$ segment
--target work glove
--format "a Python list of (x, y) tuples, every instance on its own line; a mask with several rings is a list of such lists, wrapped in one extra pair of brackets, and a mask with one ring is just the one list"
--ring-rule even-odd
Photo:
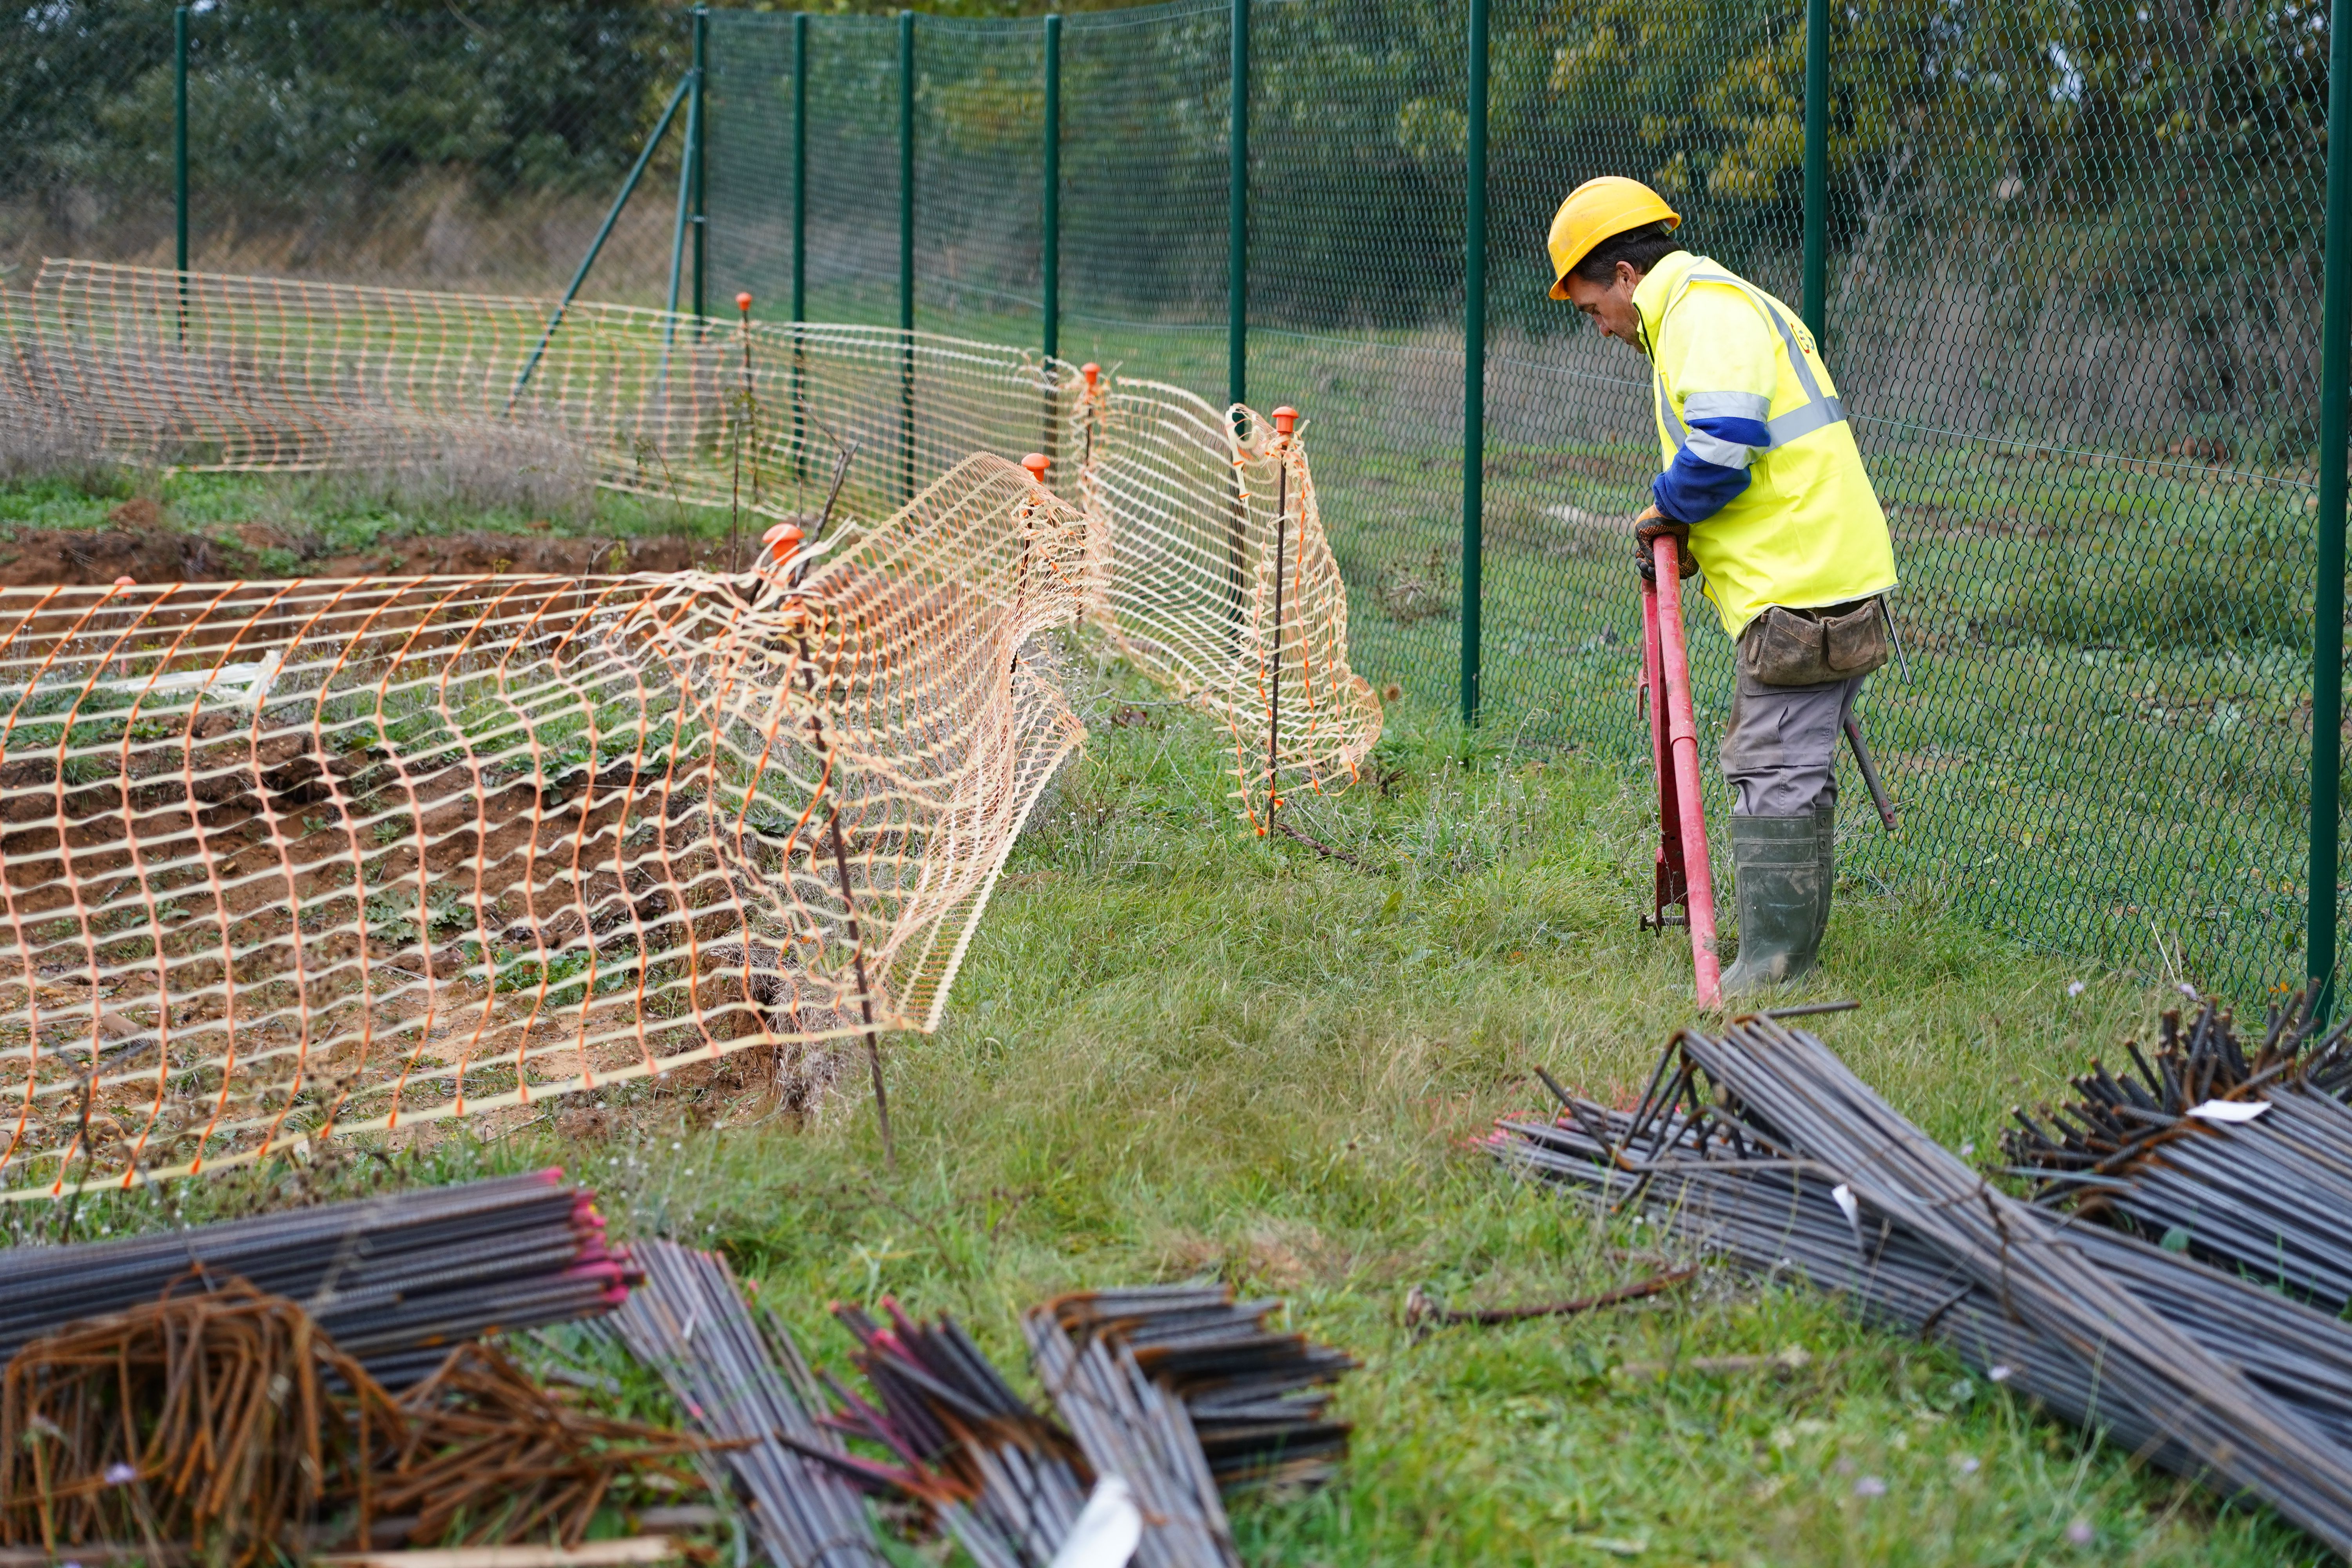
[(1675, 539), (1679, 577), (1686, 579), (1697, 574), (1698, 566), (1688, 547), (1689, 525), (1666, 517), (1655, 505), (1646, 506), (1634, 521), (1640, 568), (1645, 579), (1654, 577), (1654, 542), (1661, 536), (1670, 536)]

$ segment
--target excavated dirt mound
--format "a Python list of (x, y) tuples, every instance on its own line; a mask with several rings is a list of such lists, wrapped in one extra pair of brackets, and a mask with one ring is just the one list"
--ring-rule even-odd
[[(255, 522), (242, 526), (234, 541), (163, 528), (134, 501), (115, 510), (116, 526), (96, 531), (19, 527), (0, 546), (0, 586), (105, 585), (127, 575), (141, 584), (248, 580), (289, 575), (282, 556), (265, 558), (263, 551), (291, 551), (300, 563), (291, 575), (323, 578), (508, 573), (569, 575), (676, 571), (728, 564), (726, 542), (672, 536), (617, 540), (570, 539), (478, 532), (402, 539), (362, 552), (333, 555), (309, 546), (313, 542)], [(758, 548), (755, 537), (740, 546), (746, 558)]]

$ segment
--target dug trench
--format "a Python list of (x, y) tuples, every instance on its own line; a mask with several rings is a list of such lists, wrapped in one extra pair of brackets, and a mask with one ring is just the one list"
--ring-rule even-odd
[(675, 535), (602, 539), (475, 531), (393, 539), (363, 552), (331, 552), (317, 547), (315, 539), (255, 521), (215, 533), (187, 531), (167, 525), (152, 503), (135, 500), (116, 508), (105, 529), (83, 530), (17, 526), (0, 545), (0, 586), (105, 585), (127, 575), (139, 583), (250, 581), (294, 576), (332, 578), (504, 574), (577, 575), (671, 572), (726, 565), (727, 542)]

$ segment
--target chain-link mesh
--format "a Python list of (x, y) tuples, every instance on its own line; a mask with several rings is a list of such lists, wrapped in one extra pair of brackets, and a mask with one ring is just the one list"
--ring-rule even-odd
[[(2286, 980), (2299, 969), (2309, 710), (2311, 512), (2326, 30), (2294, 7), (2095, 4), (2067, 7), (1836, 9), (1832, 19), (1826, 349), (1895, 533), (1907, 670), (1883, 671), (1864, 703), (1881, 764), (1906, 809), (1904, 835), (1886, 839), (1845, 770), (1846, 863), (1869, 878), (1927, 887), (2029, 940), (2244, 990)], [(1706, 0), (1497, 0), (1493, 16), (1483, 668), (1486, 723), (1635, 758), (1636, 607), (1624, 531), (1658, 463), (1642, 361), (1543, 297), (1542, 233), (1565, 191), (1602, 172), (1646, 178), (1681, 207), (1688, 242), (1794, 304), (1801, 299), (1804, 10)], [(1458, 651), (1465, 47), (1461, 10), (1427, 0), (1257, 0), (1252, 9), (1249, 377), (1253, 402), (1295, 402), (1318, 420), (1318, 475), (1368, 672), (1450, 700)], [(1067, 20), (1061, 58), (1063, 350), (1207, 391), (1225, 382), (1231, 7), (1181, 1)], [(1043, 152), (1035, 138), (1040, 24), (919, 21), (919, 84), (918, 295), (989, 334), (1031, 333)], [(810, 276), (856, 275), (885, 309), (895, 297), (896, 39), (887, 22), (812, 21)], [(1699, 710), (1719, 721), (1731, 686), (1725, 639), (1694, 626)], [(740, 15), (714, 26), (714, 53), (789, 50), (789, 20)], [(712, 243), (772, 228), (772, 207), (716, 198), (729, 174), (713, 171)], [(790, 156), (782, 112), (727, 134)], [(816, 178), (818, 149), (871, 149), (854, 176)]]
[[(690, 63), (689, 18), (656, 4), (314, 5), (295, 0), (225, 0), (188, 8), (187, 79), (190, 262), (199, 269), (546, 294), (561, 289), (587, 249), (653, 124)], [(12, 9), (0, 21), (0, 266), (26, 269), (46, 255), (170, 266), (173, 259), (174, 6), (162, 0), (63, 0)], [(596, 265), (595, 296), (643, 304), (661, 302), (683, 136), (674, 129)]]
[(1213, 397), (1224, 388), (1231, 32), (1228, 7), (1198, 0), (1177, 0), (1173, 5), (1073, 16), (1066, 24), (1062, 73), (1062, 336), (1065, 354), (1198, 388)]
[[(1849, 861), (1868, 876), (1927, 885), (2031, 940), (2247, 989), (2296, 972), (2302, 923), (2325, 26), (2295, 7), (2095, 4), (1957, 13), (1909, 4), (1832, 15), (1826, 348), (1895, 530), (1909, 674), (1882, 673), (1866, 702), (1882, 763), (1907, 810), (1900, 840), (1848, 810)], [(1496, 0), (1493, 19), (1483, 669), (1486, 722), (1633, 758), (1633, 607), (1621, 532), (1656, 463), (1640, 362), (1541, 297), (1541, 231), (1561, 193), (1593, 173), (1646, 177), (1682, 207), (1689, 242), (1794, 303), (1800, 296), (1803, 9), (1701, 0)], [(199, 268), (547, 292), (562, 285), (690, 59), (691, 19), (648, 5), (342, 7), (227, 0), (190, 11), (192, 245)], [(1256, 0), (1252, 8), (1249, 382), (1255, 403), (1296, 402), (1317, 421), (1318, 472), (1366, 668), (1447, 700), (1458, 654), (1465, 53), (1460, 7), (1412, 0)], [(1178, 1), (1067, 18), (1061, 46), (1062, 353), (1213, 394), (1225, 384), (1231, 6)], [(24, 7), (0, 23), (0, 261), (20, 284), (43, 253), (169, 264), (173, 7), (152, 0)], [(916, 294), (919, 326), (1005, 342), (1036, 342), (1042, 224), (1044, 26), (921, 17), (916, 29)], [(808, 317), (883, 326), (898, 320), (900, 71), (895, 19), (822, 16), (808, 23)], [(793, 21), (782, 15), (717, 12), (709, 23), (707, 300), (751, 289), (762, 318), (786, 314), (791, 282)], [(588, 288), (590, 297), (655, 303), (667, 282), (684, 125), (672, 129)], [(1701, 713), (1720, 716), (1729, 692), (1727, 649), (1704, 627), (1692, 638)]]

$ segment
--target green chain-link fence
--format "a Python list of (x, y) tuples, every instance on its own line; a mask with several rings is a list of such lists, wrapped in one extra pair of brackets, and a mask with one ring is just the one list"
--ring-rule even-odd
[[(175, 101), (184, 75), (187, 262), (195, 270), (276, 274), (491, 292), (553, 293), (565, 284), (689, 58), (688, 18), (652, 4), (342, 5), (289, 0), (220, 0), (182, 7), (154, 0), (50, 0), (0, 15), (0, 281), (22, 283), (44, 255), (175, 265)], [(657, 304), (668, 261), (672, 224), (661, 194), (675, 192), (681, 139), (673, 132), (597, 266), (599, 295)]]
[[(1847, 862), (1870, 879), (1943, 889), (1965, 910), (2036, 942), (2248, 994), (2298, 977), (2304, 960), (2326, 26), (2308, 7), (2115, 1), (1961, 9), (1920, 0), (1826, 15), (1825, 253), (1813, 297), (1805, 290), (1806, 10), (1723, 0), (1494, 0), (1490, 25), (1480, 667), (1485, 724), (1634, 757), (1635, 600), (1625, 528), (1657, 463), (1643, 363), (1543, 297), (1542, 233), (1560, 196), (1601, 172), (1647, 178), (1680, 205), (1689, 242), (1816, 315), (1896, 536), (1907, 669), (1875, 677), (1865, 711), (1906, 826), (1887, 839), (1847, 773)], [(1011, 342), (1042, 341), (1045, 79), (1058, 69), (1059, 351), (1213, 392), (1227, 389), (1235, 28), (1246, 26), (1246, 387), (1255, 403), (1296, 402), (1308, 416), (1328, 521), (1352, 586), (1360, 668), (1443, 700), (1460, 684), (1468, 45), (1463, 6), (1428, 0), (1185, 0), (1061, 22), (919, 20), (906, 83), (893, 21), (813, 16), (806, 26), (805, 308), (810, 318), (895, 322), (906, 289), (919, 327)], [(720, 12), (711, 20), (710, 285), (792, 297), (793, 19)], [(1695, 635), (1700, 706), (1718, 717), (1729, 693), (1728, 645), (1705, 626)], [(898, 275), (901, 107), (914, 125), (912, 275)]]
[[(1625, 527), (1657, 465), (1643, 363), (1544, 297), (1543, 228), (1567, 189), (1601, 172), (1647, 178), (1681, 207), (1686, 239), (1815, 318), (1895, 532), (1907, 669), (1874, 677), (1864, 710), (1906, 826), (1887, 839), (1846, 774), (1846, 864), (1871, 879), (1945, 890), (1963, 910), (2035, 942), (2253, 994), (2304, 968), (2326, 55), (2326, 13), (2282, 0), (1838, 6), (1796, 0), (1489, 0), (1485, 144), (1473, 132), (1465, 5), (1432, 0), (1182, 0), (1046, 22), (712, 12), (700, 116), (707, 301), (751, 289), (765, 315), (883, 323), (1041, 348), (1307, 415), (1327, 523), (1351, 585), (1359, 668), (1445, 702), (1464, 685), (1465, 544), (1482, 565), (1475, 668), (1487, 728), (1635, 759), (1635, 606)], [(546, 294), (561, 289), (693, 59), (691, 18), (654, 5), (464, 5), (371, 8), (224, 0), (186, 10), (191, 266)], [(61, 0), (0, 18), (0, 268), (54, 253), (172, 264), (174, 8), (150, 0)], [(668, 132), (586, 288), (594, 298), (660, 302), (682, 213), (683, 128)], [(1486, 234), (1480, 506), (1464, 526), (1465, 169), (1483, 154)], [(1727, 643), (1703, 624), (1693, 637), (1701, 711), (1719, 718), (1730, 687)], [(1807, 173), (1822, 182), (1820, 269), (1807, 288)], [(1808, 140), (1808, 61), (1827, 67), (1826, 116)], [(1056, 201), (1044, 190), (1049, 89), (1058, 101)], [(1236, 110), (1246, 132), (1234, 245)], [(1046, 320), (1047, 252), (1058, 253), (1056, 314)]]

